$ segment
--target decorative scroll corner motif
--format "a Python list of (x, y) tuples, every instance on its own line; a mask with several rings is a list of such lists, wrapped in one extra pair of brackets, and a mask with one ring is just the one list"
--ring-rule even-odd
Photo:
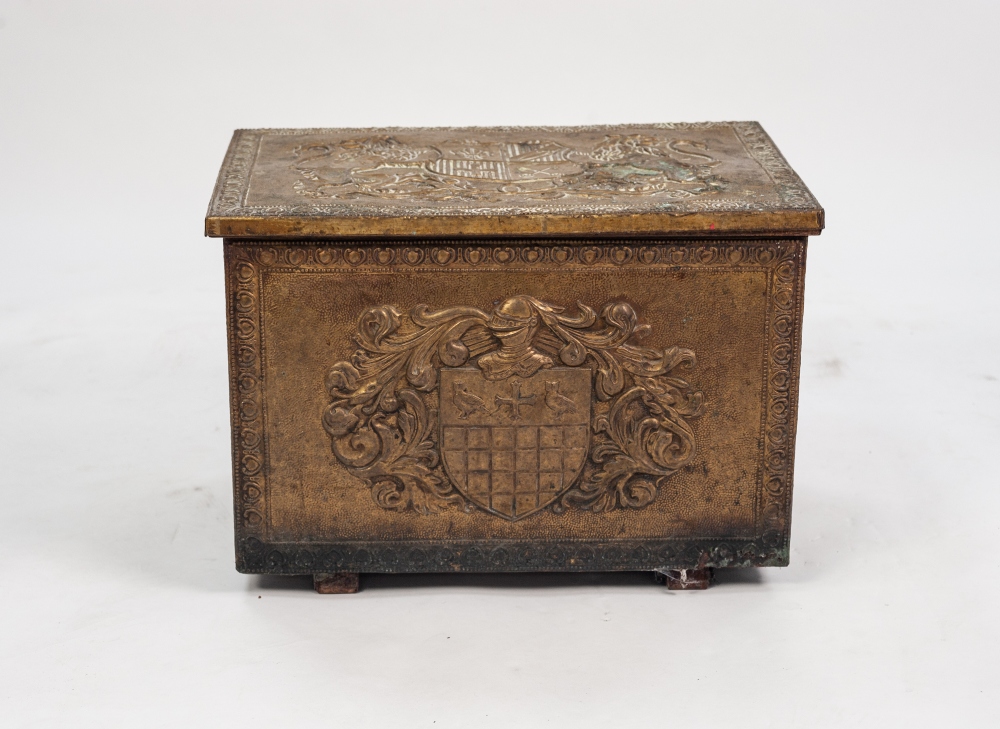
[(600, 512), (621, 508), (643, 508), (654, 500), (663, 481), (693, 459), (696, 441), (688, 420), (701, 414), (703, 395), (676, 374), (678, 369), (695, 366), (695, 353), (677, 346), (659, 351), (629, 343), (648, 331), (629, 304), (611, 301), (599, 312), (580, 302), (573, 311), (523, 295), (509, 298), (490, 312), (470, 306), (434, 310), (418, 304), (406, 316), (388, 304), (371, 308), (360, 317), (355, 338), (359, 347), (349, 361), (336, 362), (328, 371), (325, 385), (331, 399), (321, 419), (338, 460), (369, 487), (376, 504), (387, 509), (434, 513), (449, 508), (477, 509), (513, 522), (548, 508), (559, 513), (571, 508)]
[(261, 539), (266, 533), (265, 513), (263, 396), (259, 312), (259, 266), (243, 247), (226, 247), (226, 257), (230, 272), (228, 276), (230, 336), (231, 408), (235, 458), (235, 502), (237, 506), (236, 529), (243, 538)]
[(819, 203), (785, 159), (761, 126), (755, 122), (733, 122), (732, 127), (743, 142), (748, 152), (774, 181), (783, 204), (791, 208), (802, 209), (819, 208)]
[(246, 130), (237, 132), (230, 146), (217, 183), (210, 215), (239, 214), (244, 208), (244, 200), (249, 183), (250, 176), (260, 139), (262, 133)]

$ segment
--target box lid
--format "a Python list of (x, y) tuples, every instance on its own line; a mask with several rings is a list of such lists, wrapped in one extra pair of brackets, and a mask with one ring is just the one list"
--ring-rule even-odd
[(336, 129), (265, 129), (236, 131), (222, 167), (206, 219), (206, 235), (234, 237), (419, 236), (724, 235), (818, 234), (824, 226), (824, 211), (757, 122), (714, 122), (614, 126)]

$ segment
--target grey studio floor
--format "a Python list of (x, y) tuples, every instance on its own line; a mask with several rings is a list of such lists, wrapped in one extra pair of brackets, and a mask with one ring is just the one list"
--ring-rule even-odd
[[(986, 2), (738, 2), (78, 3), (1, 1), (0, 6), (0, 639), (0, 724), (9, 727), (643, 727), (991, 727), (1000, 725), (998, 655), (1000, 588), (1000, 307), (998, 217), (998, 5)], [(222, 243), (201, 237), (204, 212), (231, 132), (236, 127), (615, 123), (759, 119), (827, 210), (827, 230), (810, 245), (790, 567), (724, 572), (708, 592), (668, 593), (647, 575), (371, 576), (355, 596), (318, 596), (306, 580), (240, 576), (233, 567)]]

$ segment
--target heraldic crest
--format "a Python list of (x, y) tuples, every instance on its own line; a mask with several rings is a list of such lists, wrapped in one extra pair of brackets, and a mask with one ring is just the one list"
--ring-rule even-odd
[(541, 201), (570, 197), (603, 198), (650, 194), (662, 200), (677, 200), (723, 191), (728, 183), (714, 172), (720, 161), (711, 155), (705, 142), (686, 139), (665, 140), (641, 134), (609, 135), (590, 143), (537, 139), (506, 142), (471, 139), (455, 139), (434, 144), (414, 143), (390, 134), (295, 147), (292, 169), (300, 177), (293, 187), (296, 193), (315, 200), (416, 199), (443, 202), (501, 201), (513, 194)]
[(653, 502), (663, 481), (693, 458), (696, 440), (687, 420), (700, 414), (703, 396), (675, 374), (676, 369), (695, 365), (695, 352), (675, 346), (661, 351), (630, 344), (650, 329), (639, 325), (635, 310), (625, 302), (608, 302), (600, 312), (578, 302), (575, 313), (524, 295), (508, 298), (489, 312), (468, 306), (435, 310), (419, 304), (405, 317), (392, 306), (375, 306), (361, 315), (355, 340), (359, 347), (351, 359), (332, 365), (325, 382), (331, 401), (321, 418), (337, 460), (369, 487), (376, 503), (383, 508), (433, 514), (450, 507), (484, 511), (512, 522), (548, 508), (559, 513), (571, 507), (600, 513), (618, 508), (642, 508)]

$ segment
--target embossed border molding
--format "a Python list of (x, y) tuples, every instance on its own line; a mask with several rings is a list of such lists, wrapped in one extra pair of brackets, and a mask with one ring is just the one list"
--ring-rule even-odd
[[(425, 245), (386, 245), (382, 242), (344, 247), (319, 242), (308, 246), (283, 245), (280, 241), (228, 242), (225, 248), (230, 359), (237, 567), (241, 572), (297, 574), (338, 571), (387, 572), (621, 570), (649, 570), (661, 567), (787, 566), (800, 342), (797, 335), (801, 318), (805, 255), (805, 239), (704, 243), (636, 242), (615, 241), (558, 246), (532, 241), (437, 242)], [(756, 536), (752, 539), (689, 539), (510, 541), (353, 541), (321, 543), (270, 542), (267, 535), (267, 496), (261, 354), (261, 271), (267, 269), (287, 271), (420, 268), (445, 270), (456, 267), (479, 270), (529, 270), (534, 268), (660, 266), (667, 268), (714, 268), (768, 271), (767, 344), (763, 372), (761, 463), (755, 500)]]
[[(333, 129), (262, 129), (238, 130), (234, 135), (221, 170), (206, 218), (206, 236), (245, 237), (403, 235), (497, 235), (497, 217), (506, 221), (500, 228), (511, 235), (652, 234), (703, 234), (709, 236), (739, 233), (814, 235), (824, 227), (824, 216), (822, 208), (758, 122), (702, 122), (613, 126), (605, 125), (570, 127), (476, 127)], [(594, 202), (563, 204), (540, 202), (503, 206), (446, 205), (401, 207), (357, 200), (350, 203), (248, 206), (245, 202), (257, 153), (264, 135), (295, 136), (326, 133), (416, 133), (430, 131), (453, 131), (457, 133), (496, 132), (566, 133), (571, 132), (710, 129), (720, 127), (732, 129), (747, 151), (774, 183), (780, 200), (772, 204), (758, 200), (714, 200), (697, 197), (673, 202), (635, 200), (623, 203)]]

